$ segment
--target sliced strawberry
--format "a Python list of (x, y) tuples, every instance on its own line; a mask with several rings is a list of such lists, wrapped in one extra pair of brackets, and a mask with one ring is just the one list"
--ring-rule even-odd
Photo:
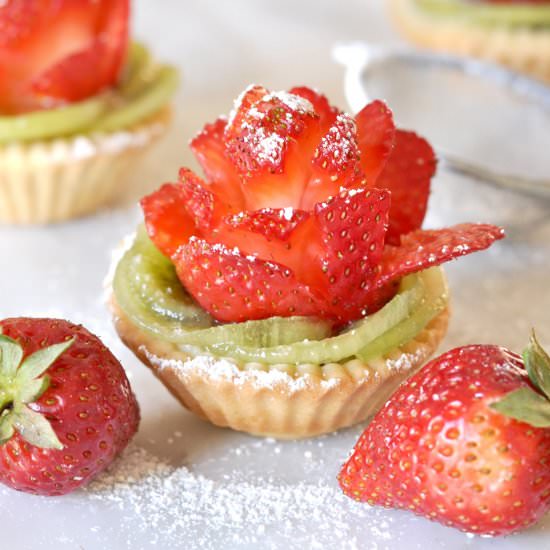
[(193, 219), (188, 213), (186, 206), (186, 192), (183, 186), (179, 184), (166, 183), (156, 191), (143, 198), (140, 203), (144, 213), (146, 229), (149, 236), (158, 249), (168, 257), (172, 256), (180, 246), (188, 241), (191, 236), (197, 232)]
[(391, 193), (392, 203), (390, 211), (390, 222), (386, 240), (388, 244), (398, 245), (402, 235), (420, 228), (424, 219), (427, 207), (430, 190), (430, 183), (436, 168), (436, 158), (433, 150), (427, 141), (412, 132), (397, 130), (395, 136), (395, 146), (381, 174), (376, 182), (376, 187), (388, 189)]
[(290, 269), (277, 263), (260, 260), (254, 257), (244, 255), (237, 249), (232, 249), (220, 244), (210, 244), (203, 240), (193, 237), (188, 244), (182, 246), (172, 258), (180, 279), (199, 304), (217, 319), (224, 322), (238, 322), (275, 316), (308, 315), (319, 314), (319, 307), (316, 298), (307, 286), (299, 283)]
[(312, 105), (319, 118), (320, 127), (322, 132), (326, 133), (330, 127), (334, 124), (336, 117), (342, 112), (335, 107), (331, 106), (326, 96), (308, 87), (302, 86), (293, 88), (288, 92), (291, 94), (297, 95), (309, 101)]
[[(105, 44), (100, 40), (96, 40), (90, 47), (85, 50), (70, 55), (42, 73), (31, 82), (31, 88), (36, 95), (58, 100), (73, 102), (87, 98), (110, 84), (114, 81), (113, 75), (108, 73), (106, 69), (100, 68), (102, 60), (106, 59), (106, 51)], [(83, 67), (95, 67), (95, 70), (83, 70)]]
[(387, 228), (390, 203), (389, 193), (385, 190), (369, 189), (346, 191), (315, 208), (315, 214), (320, 228), (321, 236), (325, 249), (325, 253), (321, 260), (326, 279), (330, 301), (334, 315), (343, 322), (358, 317), (363, 307), (364, 298), (370, 289), (372, 276), (382, 256), (384, 247), (384, 236)]
[[(294, 272), (302, 283), (320, 285), (322, 281), (318, 259), (323, 251), (322, 247), (315, 247), (320, 243), (318, 225), (309, 212), (286, 208), (284, 209), (266, 209), (250, 212), (244, 212), (231, 216), (226, 217), (213, 233), (213, 239), (223, 243), (229, 248), (236, 247), (244, 253), (251, 255), (263, 260), (283, 264)], [(315, 259), (313, 265), (309, 258)]]
[(299, 224), (309, 217), (310, 213), (300, 210), (295, 210), (291, 208), (277, 209), (270, 208), (251, 212), (241, 212), (235, 215), (228, 217), (225, 223), (232, 228), (239, 229), (246, 233), (258, 233), (263, 235), (267, 241), (278, 240), (286, 240)]
[(203, 180), (187, 168), (180, 168), (179, 177), (183, 189), (184, 205), (188, 214), (194, 221), (195, 225), (199, 231), (206, 232), (212, 230), (213, 227), (226, 212), (225, 205), (221, 202), (216, 200), (214, 195)]
[(189, 144), (203, 170), (211, 190), (217, 197), (222, 197), (228, 211), (234, 212), (244, 209), (244, 198), (241, 188), (241, 180), (234, 166), (227, 155), (224, 138), (227, 122), (224, 118), (219, 118), (212, 124), (207, 124), (204, 128)]
[(75, 101), (94, 94), (116, 82), (126, 54), (128, 39), (129, 0), (59, 0), (55, 2), (48, 0), (18, 0), (1, 4), (0, 12), (0, 112), (17, 113), (48, 107), (69, 101)]
[(476, 224), (466, 223), (439, 230), (419, 230), (402, 236), (400, 247), (386, 246), (376, 277), (370, 288), (380, 288), (409, 274), (441, 264), (461, 256), (485, 249), (505, 236), (503, 228), (488, 224)]
[(384, 102), (377, 100), (365, 106), (355, 117), (357, 125), (358, 144), (361, 155), (360, 163), (368, 185), (374, 185), (379, 175), (384, 167), (394, 145), (395, 127), (392, 113), (388, 108)]
[(349, 115), (339, 114), (327, 132), (320, 141), (314, 153), (311, 175), (301, 200), (301, 207), (305, 209), (311, 209), (318, 203), (338, 194), (343, 187), (359, 187), (364, 179), (359, 162), (360, 154), (357, 142), (356, 125), (354, 121)]
[(243, 91), (234, 102), (234, 107), (230, 115), (227, 125), (226, 132), (227, 136), (234, 136), (239, 135), (242, 125), (246, 123), (246, 119), (249, 109), (256, 103), (262, 100), (265, 96), (269, 95), (269, 91), (262, 86), (252, 84)]
[(300, 199), (309, 176), (310, 166), (304, 159), (310, 159), (322, 136), (319, 124), (319, 118), (310, 102), (302, 97), (284, 92), (268, 94), (249, 107), (247, 111), (240, 113), (242, 121), (238, 127), (232, 126), (230, 131), (226, 133), (227, 152), (243, 178), (243, 192), (245, 196), (247, 210), (255, 210), (269, 208), (299, 207)]

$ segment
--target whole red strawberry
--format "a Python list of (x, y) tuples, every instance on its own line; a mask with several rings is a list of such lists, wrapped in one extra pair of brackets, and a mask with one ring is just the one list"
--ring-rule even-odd
[(408, 509), (433, 520), (473, 533), (491, 535), (509, 534), (535, 523), (550, 509), (550, 359), (533, 337), (524, 355), (525, 366), (519, 356), (498, 346), (476, 345), (455, 349), (432, 361), (398, 390), (375, 417), (359, 439), (352, 455), (339, 474), (340, 485), (347, 495), (357, 500), (389, 507)]
[(123, 369), (117, 360), (98, 338), (82, 327), (62, 320), (27, 318), (11, 318), (0, 322), (0, 482), (18, 490), (44, 495), (62, 495), (82, 486), (111, 463), (117, 454), (123, 450), (137, 430), (139, 419), (139, 408)]
[(125, 56), (128, 43), (129, 0), (6, 0), (0, 3), (0, 113), (12, 114), (52, 107), (65, 103), (82, 100), (117, 82)]

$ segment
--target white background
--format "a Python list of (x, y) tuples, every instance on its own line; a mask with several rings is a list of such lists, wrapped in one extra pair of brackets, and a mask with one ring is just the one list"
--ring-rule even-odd
[[(323, 484), (336, 494), (335, 475), (360, 432), (360, 427), (318, 440), (298, 443), (278, 443), (257, 439), (208, 426), (184, 411), (138, 361), (119, 344), (103, 303), (102, 281), (109, 265), (111, 251), (134, 226), (139, 216), (135, 198), (176, 175), (179, 165), (194, 165), (186, 142), (201, 126), (231, 108), (233, 99), (251, 81), (279, 90), (303, 83), (323, 90), (335, 104), (345, 108), (341, 68), (332, 61), (329, 53), (334, 42), (358, 39), (387, 42), (399, 41), (384, 13), (382, 0), (342, 1), (216, 1), (137, 0), (134, 12), (134, 35), (147, 43), (159, 58), (180, 66), (182, 76), (174, 127), (136, 178), (125, 206), (68, 224), (31, 228), (0, 228), (0, 318), (18, 315), (43, 315), (64, 317), (83, 324), (101, 336), (125, 365), (141, 404), (143, 419), (136, 443), (175, 466), (185, 464), (193, 474), (203, 474), (222, 489), (228, 480), (245, 479), (255, 487), (268, 481), (290, 489), (301, 481)], [(328, 501), (325, 513), (309, 518), (300, 517), (288, 527), (272, 519), (246, 526), (228, 521), (223, 528), (215, 528), (207, 513), (193, 523), (169, 533), (161, 521), (139, 514), (133, 506), (119, 507), (107, 501), (93, 501), (83, 491), (65, 498), (43, 499), (0, 489), (2, 517), (2, 548), (40, 549), (253, 548), (310, 548), (317, 542), (326, 549), (354, 548), (403, 550), (425, 548), (510, 550), (518, 547), (541, 550), (548, 547), (550, 518), (520, 536), (497, 540), (473, 538), (405, 513), (376, 511), (340, 500)], [(549, 251), (547, 214), (535, 227), (530, 214), (540, 211), (540, 204), (491, 191), (481, 191), (471, 183), (440, 175), (436, 180), (428, 224), (441, 226), (459, 221), (497, 221), (508, 226), (509, 238), (488, 252), (460, 260), (447, 268), (453, 293), (453, 319), (442, 350), (460, 344), (490, 342), (521, 350), (531, 326), (538, 326), (543, 341), (550, 343)], [(340, 518), (335, 532), (322, 531), (328, 516)]]

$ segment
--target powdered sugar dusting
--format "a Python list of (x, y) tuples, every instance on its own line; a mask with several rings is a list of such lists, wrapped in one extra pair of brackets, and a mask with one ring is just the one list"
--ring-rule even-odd
[(282, 102), (289, 108), (294, 111), (311, 114), (315, 114), (314, 107), (310, 101), (298, 95), (289, 93), (284, 91), (277, 91), (264, 96), (263, 101), (269, 101), (275, 98)]
[(231, 127), (234, 121), (246, 95), (253, 89), (255, 88), (256, 84), (251, 84), (245, 88), (234, 101), (233, 107), (228, 117), (227, 122), (227, 127)]
[(339, 114), (327, 134), (323, 137), (315, 154), (316, 162), (331, 172), (337, 173), (341, 173), (349, 168), (354, 169), (358, 163), (360, 154), (357, 142), (357, 131), (356, 124), (353, 118), (346, 114)]
[(143, 345), (139, 350), (145, 353), (149, 361), (160, 369), (174, 369), (182, 376), (198, 375), (213, 381), (228, 381), (236, 385), (251, 384), (258, 388), (264, 388), (277, 389), (291, 394), (305, 389), (318, 383), (325, 388), (334, 388), (342, 382), (339, 378), (331, 378), (327, 380), (321, 380), (306, 373), (298, 377), (294, 378), (287, 373), (274, 368), (264, 371), (256, 369), (242, 370), (234, 363), (226, 359), (202, 355), (191, 358), (185, 361), (181, 360), (161, 358), (151, 352)]
[(280, 163), (284, 152), (285, 139), (276, 133), (267, 133), (263, 127), (261, 127), (255, 130), (254, 140), (250, 140), (251, 148), (254, 156), (258, 162), (271, 164), (275, 166)]
[(238, 137), (233, 137), (228, 148), (246, 152), (245, 158), (246, 170), (252, 170), (258, 166), (267, 166), (274, 170), (279, 168), (282, 162), (286, 145), (290, 136), (299, 134), (303, 126), (303, 118), (315, 116), (315, 109), (310, 101), (300, 96), (282, 91), (260, 94), (266, 90), (259, 86), (252, 85), (247, 88), (239, 95), (229, 116), (227, 128)]
[[(308, 548), (323, 548), (329, 542), (338, 542), (338, 547), (344, 549), (361, 548), (360, 543), (348, 527), (350, 518), (363, 525), (368, 517), (365, 537), (374, 536), (381, 541), (389, 539), (391, 521), (380, 510), (356, 503), (342, 494), (338, 487), (334, 476), (314, 482), (299, 482), (291, 485), (268, 477), (243, 480), (235, 470), (225, 475), (223, 480), (215, 480), (193, 472), (186, 466), (174, 467), (136, 445), (131, 445), (120, 460), (109, 470), (89, 485), (86, 491), (91, 499), (113, 504), (123, 511), (125, 516), (138, 517), (140, 521), (129, 526), (122, 522), (121, 529), (141, 529), (153, 538), (152, 543), (161, 544), (162, 549), (179, 548), (180, 540), (193, 540), (196, 548), (219, 548), (220, 535), (233, 537), (224, 542), (230, 547), (266, 547), (265, 533), (276, 531), (276, 537), (289, 541), (292, 547), (300, 543)], [(314, 459), (313, 452), (308, 450), (303, 453), (303, 460), (310, 461)], [(311, 531), (311, 518), (324, 517)]]

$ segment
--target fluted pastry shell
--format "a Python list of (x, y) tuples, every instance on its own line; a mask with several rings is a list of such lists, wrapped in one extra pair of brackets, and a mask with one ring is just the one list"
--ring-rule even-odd
[(456, 18), (432, 16), (425, 13), (414, 5), (414, 0), (390, 0), (390, 10), (395, 21), (404, 34), (414, 43), (430, 49), (475, 57), (503, 64), (513, 69), (550, 83), (550, 28), (536, 29), (527, 27), (501, 26), (483, 26)]
[(334, 431), (364, 421), (376, 412), (400, 383), (415, 372), (435, 350), (446, 333), (449, 313), (447, 308), (431, 321), (419, 335), (387, 356), (365, 363), (357, 359), (338, 364), (316, 365), (268, 365), (257, 363), (239, 364), (233, 360), (208, 356), (191, 357), (179, 349), (176, 345), (159, 340), (135, 326), (111, 297), (115, 328), (122, 340), (153, 372), (187, 409), (216, 425), (256, 435), (287, 439), (306, 438)]
[(124, 130), (108, 133), (85, 135), (26, 143), (16, 143), (0, 146), (0, 223), (26, 224), (59, 222), (90, 213), (107, 204), (123, 193), (131, 173), (139, 168), (139, 163), (153, 143), (165, 132), (171, 117), (170, 108), (164, 108), (152, 117)]

